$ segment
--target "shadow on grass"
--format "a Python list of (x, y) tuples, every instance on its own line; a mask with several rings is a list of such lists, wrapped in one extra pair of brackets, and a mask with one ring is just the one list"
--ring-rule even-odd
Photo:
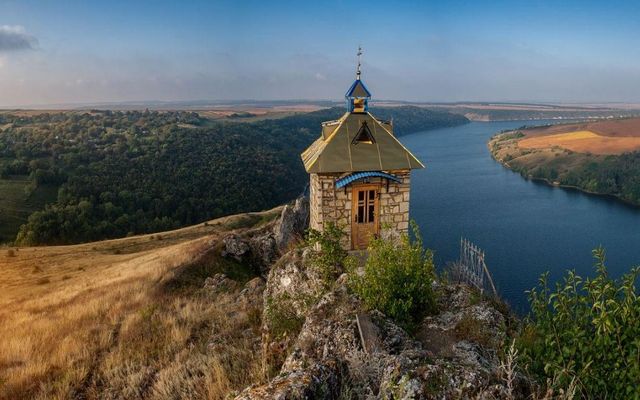
[(171, 278), (163, 282), (161, 289), (162, 293), (177, 294), (183, 294), (186, 292), (192, 292), (203, 287), (204, 282), (207, 278), (219, 273), (223, 273), (229, 278), (243, 285), (250, 280), (259, 276), (259, 272), (255, 267), (226, 257), (222, 257), (221, 253), (223, 245), (220, 243), (203, 255), (197, 260), (178, 269)]
[(231, 230), (236, 229), (240, 229), (251, 228), (263, 225), (272, 221), (280, 215), (279, 209), (278, 211), (265, 212), (258, 214), (254, 214), (250, 213), (233, 216), (224, 224), (224, 227)]

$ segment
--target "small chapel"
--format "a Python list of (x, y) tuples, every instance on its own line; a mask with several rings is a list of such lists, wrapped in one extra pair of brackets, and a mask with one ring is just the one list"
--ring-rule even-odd
[(381, 227), (407, 233), (409, 226), (410, 171), (425, 167), (395, 136), (392, 121), (377, 120), (369, 111), (369, 102), (371, 95), (361, 78), (361, 49), (359, 49), (356, 78), (345, 94), (347, 111), (340, 119), (322, 123), (321, 136), (304, 151), (301, 156), (306, 170), (310, 175), (310, 228), (322, 231), (325, 224), (332, 222), (345, 230), (343, 247), (348, 250), (366, 249), (371, 238), (380, 234)]

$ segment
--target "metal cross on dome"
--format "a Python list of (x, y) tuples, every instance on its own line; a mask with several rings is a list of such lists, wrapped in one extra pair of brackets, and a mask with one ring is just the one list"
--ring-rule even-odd
[(361, 57), (363, 53), (363, 50), (361, 46), (359, 46), (358, 49), (357, 55), (358, 59), (357, 70), (357, 78), (359, 81), (361, 74)]

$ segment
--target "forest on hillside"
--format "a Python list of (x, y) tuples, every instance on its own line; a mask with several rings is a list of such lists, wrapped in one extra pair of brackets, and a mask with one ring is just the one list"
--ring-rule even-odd
[[(26, 116), (0, 114), (0, 192), (3, 183), (25, 182), (23, 197), (28, 199), (39, 194), (43, 187), (54, 195), (30, 213), (28, 220), (7, 227), (12, 207), (1, 207), (0, 222), (7, 232), (0, 240), (24, 245), (77, 243), (171, 229), (200, 222), (224, 215), (270, 208), (292, 199), (303, 191), (308, 179), (298, 155), (320, 134), (320, 122), (340, 117), (344, 109), (333, 108), (283, 118), (252, 122), (210, 121), (193, 112), (108, 111), (74, 112)], [(393, 119), (398, 135), (423, 130), (466, 123), (466, 118), (457, 115), (414, 107), (373, 109), (380, 119)], [(4, 197), (0, 194), (0, 206)]]
[(561, 185), (575, 187), (593, 193), (605, 194), (615, 196), (623, 200), (636, 205), (640, 205), (640, 152), (631, 152), (618, 155), (591, 157), (580, 157), (579, 161), (569, 167), (564, 167), (557, 163), (553, 165), (541, 165), (536, 168), (529, 169), (521, 166), (518, 171), (537, 179), (543, 179), (549, 182), (556, 182)]

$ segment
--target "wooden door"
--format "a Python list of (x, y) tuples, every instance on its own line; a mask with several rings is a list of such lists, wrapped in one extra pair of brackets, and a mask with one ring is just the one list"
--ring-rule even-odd
[(352, 200), (352, 249), (366, 249), (371, 237), (378, 234), (379, 224), (379, 211), (378, 200), (379, 186), (375, 185), (362, 185), (353, 187)]

